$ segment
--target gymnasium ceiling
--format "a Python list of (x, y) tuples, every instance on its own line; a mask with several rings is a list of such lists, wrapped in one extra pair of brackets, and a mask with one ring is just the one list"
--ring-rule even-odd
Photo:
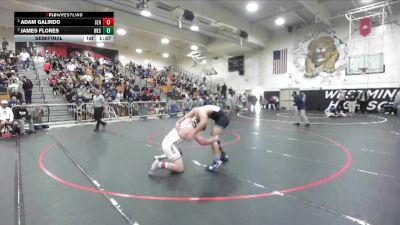
[[(127, 30), (127, 35), (123, 36), (116, 35), (115, 45), (129, 49), (141, 48), (149, 53), (158, 54), (162, 52), (167, 52), (178, 57), (185, 56), (193, 43), (197, 45), (211, 55), (230, 55), (261, 49), (267, 45), (272, 33), (287, 30), (289, 26), (295, 29), (315, 23), (317, 17), (320, 24), (327, 26), (346, 24), (347, 20), (343, 16), (345, 11), (366, 5), (360, 0), (271, 0), (253, 1), (259, 4), (259, 9), (254, 13), (246, 12), (246, 5), (249, 1), (241, 0), (152, 0), (147, 3), (153, 15), (148, 18), (141, 16), (137, 5), (141, 0), (14, 0), (3, 0), (0, 6), (0, 25), (12, 27), (13, 11), (43, 11), (47, 10), (62, 11), (115, 11), (116, 28), (120, 27)], [(200, 31), (196, 32), (189, 30), (190, 22), (182, 20), (182, 29), (178, 29), (178, 16), (182, 15), (183, 9), (192, 10), (196, 16), (195, 23), (200, 27)], [(396, 16), (400, 15), (400, 3), (391, 5), (390, 15)], [(250, 34), (247, 40), (240, 45), (239, 33), (242, 29)], [(273, 21), (278, 17), (285, 17), (286, 23), (282, 26), (277, 26)], [(166, 36), (172, 41), (167, 45), (161, 44), (160, 40)]]

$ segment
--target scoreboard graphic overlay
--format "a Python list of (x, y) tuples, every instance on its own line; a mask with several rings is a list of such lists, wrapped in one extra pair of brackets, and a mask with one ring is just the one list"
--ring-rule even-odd
[(114, 42), (114, 12), (14, 12), (14, 36), (15, 42)]

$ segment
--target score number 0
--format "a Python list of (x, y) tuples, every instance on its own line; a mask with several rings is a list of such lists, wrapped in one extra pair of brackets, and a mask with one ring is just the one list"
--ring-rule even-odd
[(103, 18), (103, 26), (114, 26), (114, 18)]

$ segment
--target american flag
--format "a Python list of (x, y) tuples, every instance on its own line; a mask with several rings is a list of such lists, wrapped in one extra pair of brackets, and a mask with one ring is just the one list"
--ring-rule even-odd
[(282, 49), (284, 50), (279, 50), (273, 51), (273, 74), (283, 74), (287, 72), (287, 49)]

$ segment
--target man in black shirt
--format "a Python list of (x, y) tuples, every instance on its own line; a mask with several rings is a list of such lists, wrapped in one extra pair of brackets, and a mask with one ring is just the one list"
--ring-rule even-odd
[(226, 99), (226, 97), (227, 87), (225, 83), (224, 83), (221, 88), (221, 94), (222, 94), (224, 99)]
[(14, 117), (14, 121), (17, 121), (19, 125), (20, 131), (21, 134), (25, 134), (24, 124), (26, 119), (29, 123), (29, 133), (32, 133), (34, 129), (32, 118), (29, 114), (27, 109), (26, 107), (26, 103), (22, 103), (22, 104), (18, 102), (16, 106), (12, 108), (13, 113)]
[(33, 85), (32, 81), (25, 76), (24, 75), (22, 82), (23, 80), (23, 87), (22, 85), (24, 92), (25, 98), (25, 102), (28, 104), (32, 104), (32, 91)]

